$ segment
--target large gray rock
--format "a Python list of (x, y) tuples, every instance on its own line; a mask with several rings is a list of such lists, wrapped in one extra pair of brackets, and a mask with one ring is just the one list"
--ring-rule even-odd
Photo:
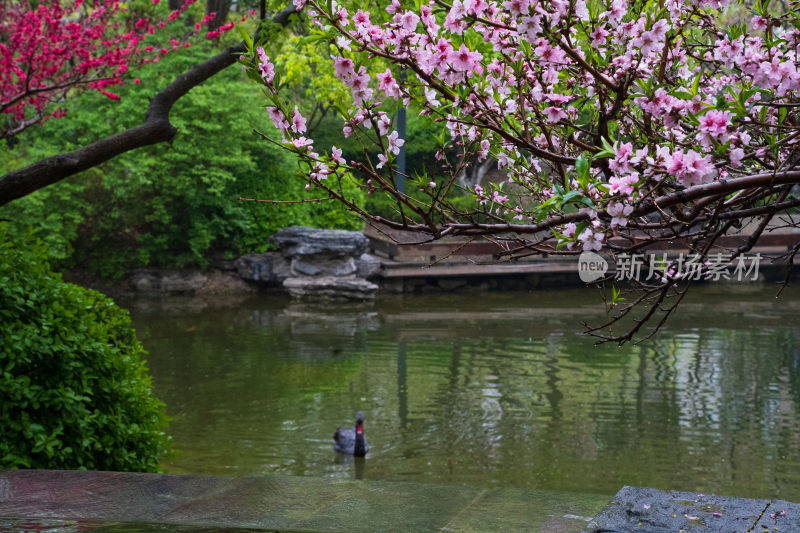
[(301, 276), (288, 278), (282, 284), (292, 297), (299, 299), (328, 300), (333, 299), (366, 300), (374, 298), (378, 286), (364, 279), (353, 276), (343, 277), (326, 276), (322, 277)]
[(357, 269), (354, 259), (351, 257), (308, 256), (301, 255), (292, 259), (291, 266), (292, 275), (309, 276), (347, 276), (355, 274)]
[(294, 226), (280, 230), (269, 239), (279, 246), (284, 257), (312, 255), (348, 256), (357, 257), (366, 252), (368, 245), (368, 239), (363, 233), (354, 231), (323, 229), (319, 229), (302, 226)]
[(636, 533), (640, 532), (667, 533), (682, 531), (697, 533), (740, 532), (759, 531), (798, 531), (800, 505), (788, 502), (737, 498), (686, 492), (662, 491), (651, 488), (624, 486), (601, 513), (590, 521), (584, 533)]
[[(280, 246), (280, 256), (289, 264), (288, 273), (283, 279), (283, 286), (292, 297), (299, 299), (339, 299), (362, 300), (373, 299), (379, 286), (363, 278), (375, 275), (380, 268), (380, 261), (365, 253), (368, 248), (369, 241), (362, 233), (352, 231), (321, 229), (299, 226), (295, 226), (278, 231), (270, 240)], [(260, 277), (276, 280), (274, 272), (277, 259), (271, 258), (272, 266), (266, 266), (263, 262), (253, 261), (247, 264), (244, 270), (256, 273)]]

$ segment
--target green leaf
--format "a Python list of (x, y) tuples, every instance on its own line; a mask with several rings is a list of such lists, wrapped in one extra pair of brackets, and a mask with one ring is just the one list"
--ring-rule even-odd
[(696, 96), (698, 94), (699, 90), (699, 86), (703, 71), (701, 69), (700, 71), (694, 79), (691, 88), (691, 93), (692, 97)]
[(567, 204), (571, 201), (577, 197), (582, 196), (582, 195), (581, 191), (574, 190), (569, 192), (562, 197), (561, 198), (561, 205), (563, 205)]
[(595, 153), (593, 157), (597, 158), (614, 157), (615, 155), (615, 151), (613, 146), (605, 137), (601, 137), (601, 143), (603, 148), (600, 152)]
[(297, 45), (302, 46), (328, 40), (327, 34), (323, 33), (317, 31), (306, 36), (301, 39)]
[(690, 100), (692, 99), (694, 95), (688, 92), (679, 90), (675, 90), (668, 93), (677, 98), (679, 98), (685, 100)]
[(253, 41), (248, 32), (241, 26), (237, 26), (238, 30), (246, 44), (247, 48), (248, 55), (252, 55), (254, 51)]
[(612, 305), (615, 305), (625, 300), (625, 298), (621, 297), (621, 291), (618, 291), (614, 285), (612, 283), (612, 297), (611, 301)]
[(590, 179), (591, 156), (585, 153), (583, 153), (577, 158), (575, 166), (577, 175), (577, 179), (583, 190), (587, 189)]

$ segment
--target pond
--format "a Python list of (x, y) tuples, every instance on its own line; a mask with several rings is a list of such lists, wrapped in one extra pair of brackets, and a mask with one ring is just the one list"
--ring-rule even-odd
[[(233, 475), (266, 473), (512, 487), (614, 494), (625, 484), (760, 498), (777, 497), (800, 502), (800, 292), (788, 290), (776, 301), (772, 285), (711, 285), (695, 288), (677, 314), (652, 341), (640, 346), (599, 345), (581, 333), (581, 322), (603, 320), (602, 305), (596, 290), (386, 296), (367, 304), (297, 304), (268, 294), (232, 304), (171, 300), (163, 305), (133, 305), (132, 316), (140, 338), (149, 352), (148, 361), (157, 394), (167, 405), (177, 454), (162, 466), (170, 473)], [(366, 461), (350, 461), (332, 451), (331, 438), (336, 426), (352, 426), (357, 409), (363, 411), (370, 450)]]

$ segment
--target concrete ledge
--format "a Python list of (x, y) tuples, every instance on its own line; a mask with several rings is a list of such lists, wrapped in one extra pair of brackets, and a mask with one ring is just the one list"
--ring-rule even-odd
[(239, 478), (81, 471), (0, 470), (0, 529), (12, 520), (23, 520), (44, 523), (54, 520), (77, 521), (82, 524), (159, 524), (152, 529), (197, 528), (332, 532), (385, 531), (425, 532), (430, 531), (518, 531), (558, 533), (576, 533), (587, 526), (588, 521), (608, 500), (608, 496), (514, 489), (496, 489), (400, 482), (340, 480), (273, 475), (245, 476)]
[(226, 529), (329, 532), (390, 531), (422, 532), (433, 531), (517, 531), (559, 533), (663, 532), (732, 533), (800, 531), (800, 505), (786, 501), (737, 498), (624, 486), (595, 518), (590, 518), (608, 501), (606, 496), (505, 488), (483, 488), (402, 482), (340, 480), (272, 475), (225, 477), (81, 471), (0, 470), (0, 531), (71, 526), (73, 531), (84, 529), (186, 531)]

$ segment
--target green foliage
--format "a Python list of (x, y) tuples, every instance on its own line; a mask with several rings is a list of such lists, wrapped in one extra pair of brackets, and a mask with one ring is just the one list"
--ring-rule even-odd
[(169, 449), (169, 440), (163, 432), (167, 422), (164, 405), (152, 395), (151, 382), (142, 359), (144, 351), (131, 328), (128, 314), (101, 293), (63, 282), (60, 275), (50, 271), (44, 245), (34, 244), (23, 250), (8, 240), (4, 227), (0, 224), (0, 436), (0, 469), (13, 468), (89, 469), (131, 471), (157, 471), (160, 460)]
[(277, 55), (276, 60), (277, 64), (285, 74), (283, 81), (297, 96), (296, 101), (301, 102), (326, 102), (330, 104), (346, 101), (350, 94), (350, 90), (336, 77), (332, 62), (324, 47), (317, 43), (304, 43), (301, 36), (288, 34), (279, 47), (273, 46)]
[[(377, 191), (367, 196), (364, 209), (371, 214), (391, 219), (396, 218), (401, 208), (395, 198), (384, 191)], [(445, 203), (453, 209), (465, 212), (470, 212), (474, 210), (475, 200), (473, 196), (462, 194), (461, 189), (453, 188), (450, 193), (437, 201)], [(419, 187), (412, 178), (406, 181), (406, 194), (415, 205), (425, 207), (430, 206), (433, 200), (431, 193), (427, 188)], [(404, 206), (403, 211), (410, 220), (420, 222), (423, 220)], [(480, 217), (475, 220), (484, 220)]]
[[(444, 127), (434, 122), (431, 118), (419, 116), (419, 110), (413, 107), (407, 111), (406, 144), (405, 142), (407, 171), (408, 175), (423, 174), (434, 176), (441, 175), (441, 161), (436, 160), (434, 156), (439, 146), (436, 134)], [(335, 111), (328, 110), (325, 115), (319, 122), (312, 133), (315, 150), (322, 153), (329, 152), (332, 146), (336, 146), (342, 149), (344, 159), (348, 161), (355, 160), (362, 160), (364, 156), (364, 145), (362, 136), (358, 138), (354, 135), (347, 139), (342, 134), (343, 118)], [(375, 165), (378, 161), (377, 155), (380, 151), (368, 141), (366, 145), (368, 155)], [(396, 121), (396, 114), (391, 118)], [(392, 128), (397, 127), (395, 122)]]
[[(283, 227), (295, 224), (361, 229), (363, 222), (336, 203), (270, 204), (240, 201), (240, 197), (276, 200), (294, 200), (312, 197), (304, 189), (305, 182), (295, 175), (297, 167), (291, 154), (258, 138), (252, 130), (273, 131), (261, 99), (236, 68), (221, 72), (177, 102), (170, 119), (180, 132), (171, 144), (162, 144), (133, 151), (75, 177), (39, 191), (0, 209), (0, 218), (11, 220), (9, 232), (17, 238), (32, 229), (49, 247), (56, 267), (84, 267), (102, 277), (117, 278), (136, 267), (151, 266), (170, 268), (207, 265), (214, 257), (229, 257), (266, 248), (269, 235)], [(68, 103), (68, 116), (28, 131), (13, 147), (0, 147), (0, 171), (6, 171), (65, 150), (72, 150), (142, 121), (150, 97), (180, 72), (214, 53), (207, 44), (170, 54), (136, 74), (142, 82), (119, 91), (121, 99), (118, 103), (92, 91)], [(361, 203), (360, 192), (354, 189), (353, 196)]]

